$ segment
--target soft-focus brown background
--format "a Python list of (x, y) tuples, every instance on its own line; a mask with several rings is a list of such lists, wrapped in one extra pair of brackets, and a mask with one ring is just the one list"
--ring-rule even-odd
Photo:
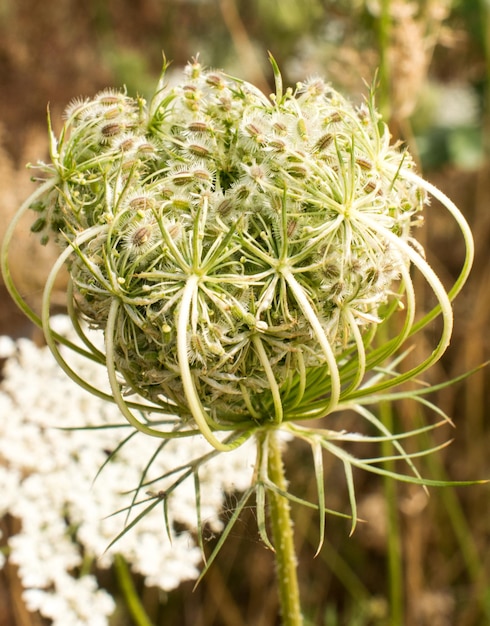
[[(273, 52), (289, 85), (312, 74), (321, 74), (357, 100), (379, 67), (380, 94), (377, 98), (395, 137), (408, 143), (426, 175), (457, 203), (474, 229), (477, 250), (473, 276), (456, 303), (456, 329), (450, 351), (431, 375), (433, 381), (443, 381), (489, 359), (490, 286), (490, 149), (488, 100), (490, 72), (490, 4), (483, 0), (119, 0), (0, 0), (0, 238), (15, 210), (34, 188), (24, 164), (47, 158), (46, 103), (58, 131), (63, 107), (76, 96), (90, 96), (103, 87), (126, 85), (129, 93), (148, 94), (157, 80), (164, 50), (176, 70), (198, 52), (204, 64), (218, 67), (272, 90), (266, 50)], [(395, 488), (402, 540), (405, 622), (407, 626), (482, 626), (490, 623), (490, 491), (488, 486), (433, 490), (428, 501), (420, 490), (401, 484)], [(346, 523), (328, 518), (326, 546), (315, 560), (317, 529), (314, 512), (295, 511), (301, 585), (308, 625), (393, 626), (389, 613), (385, 488), (380, 481), (360, 474), (356, 477), (361, 516), (368, 520), (349, 538)], [(278, 624), (272, 557), (258, 539), (252, 510), (241, 519), (217, 561), (195, 593), (189, 583), (165, 597), (140, 585), (147, 611), (156, 626), (270, 626)], [(457, 431), (438, 434), (436, 441), (455, 436), (454, 444), (421, 466), (426, 475), (463, 480), (490, 476), (489, 368), (433, 398), (453, 417)], [(445, 283), (457, 274), (463, 246), (448, 216), (433, 201), (422, 236), (431, 262)], [(18, 288), (34, 307), (39, 302), (45, 270), (54, 252), (40, 247), (26, 224), (19, 227), (12, 258)], [(0, 576), (0, 626), (44, 624), (38, 616), (25, 612), (15, 571), (8, 567)], [(31, 336), (33, 331), (0, 284), (0, 333)], [(298, 493), (315, 493), (308, 452), (297, 448), (290, 453), (290, 478)], [(338, 467), (327, 468), (328, 504), (348, 510), (345, 487)], [(408, 427), (414, 422), (418, 408), (402, 405), (395, 418)], [(132, 624), (122, 599), (113, 626)], [(118, 598), (117, 583), (106, 573), (100, 579)], [(3, 532), (15, 529), (15, 520), (3, 519)], [(63, 306), (61, 282), (59, 306)]]

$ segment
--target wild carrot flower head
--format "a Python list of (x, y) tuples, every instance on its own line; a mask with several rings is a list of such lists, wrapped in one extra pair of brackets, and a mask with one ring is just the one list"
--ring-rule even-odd
[[(229, 450), (255, 434), (259, 443), (255, 489), (267, 484), (267, 434), (279, 427), (311, 444), (317, 477), (321, 475), (321, 447), (338, 456), (344, 464), (353, 506), (351, 466), (384, 472), (374, 464), (381, 459), (359, 460), (343, 452), (339, 444), (346, 440), (373, 440), (373, 436), (304, 427), (299, 421), (320, 418), (344, 407), (354, 411), (383, 437), (392, 440), (397, 455), (408, 463), (418, 482), (422, 481), (404, 448), (367, 407), (379, 401), (403, 396), (385, 393), (395, 386), (419, 376), (440, 358), (449, 343), (452, 327), (451, 302), (467, 279), (473, 256), (471, 231), (452, 201), (416, 174), (410, 154), (391, 142), (390, 132), (376, 112), (372, 93), (357, 107), (319, 77), (284, 90), (278, 67), (272, 59), (277, 92), (268, 97), (249, 83), (203, 67), (197, 59), (190, 62), (176, 85), (166, 85), (165, 70), (149, 103), (117, 91), (105, 91), (88, 100), (77, 100), (66, 109), (64, 127), (58, 140), (51, 132), (51, 164), (39, 164), (47, 180), (26, 204), (39, 214), (32, 228), (44, 239), (55, 236), (62, 250), (47, 280), (41, 319), (21, 303), (22, 308), (44, 328), (46, 338), (60, 365), (79, 383), (100, 396), (109, 398), (71, 369), (59, 352), (56, 341), (65, 341), (51, 330), (49, 304), (56, 275), (65, 264), (69, 270), (68, 313), (85, 347), (74, 349), (107, 366), (113, 398), (128, 421), (141, 431), (163, 439), (201, 434), (218, 450)], [(426, 261), (422, 247), (413, 239), (429, 192), (443, 204), (460, 227), (467, 247), (462, 272), (448, 291)], [(409, 369), (401, 372), (405, 343), (441, 314), (440, 336), (431, 353)], [(419, 271), (436, 298), (434, 309), (417, 316), (412, 271)], [(96, 349), (84, 332), (80, 317), (105, 333), (105, 350)], [(21, 299), (10, 278), (6, 252), (15, 224), (7, 238), (2, 263), (7, 285), (17, 301)], [(376, 331), (385, 326), (381, 343)]]
[(427, 193), (415, 175), (409, 154), (390, 144), (390, 134), (377, 115), (372, 99), (356, 107), (318, 77), (283, 92), (277, 71), (277, 92), (270, 99), (246, 82), (206, 69), (196, 59), (188, 65), (179, 84), (166, 87), (163, 76), (150, 103), (116, 91), (103, 91), (92, 99), (75, 102), (66, 109), (64, 129), (59, 141), (52, 140), (52, 164), (45, 167), (53, 182), (33, 205), (39, 214), (34, 229), (67, 245), (73, 310), (107, 334), (107, 357), (124, 380), (124, 386), (190, 422), (195, 422), (205, 434), (240, 423), (277, 423), (310, 414), (311, 392), (305, 394), (314, 380), (317, 394), (329, 397), (322, 412), (336, 408), (343, 390), (356, 388), (364, 377), (367, 350), (380, 323), (410, 297), (409, 263), (423, 258), (411, 244), (413, 226), (419, 222)]

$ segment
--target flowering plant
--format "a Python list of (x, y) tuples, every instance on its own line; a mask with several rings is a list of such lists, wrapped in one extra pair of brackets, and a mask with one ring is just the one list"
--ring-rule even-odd
[[(8, 513), (19, 521), (8, 537), (1, 537), (0, 571), (5, 562), (15, 567), (23, 588), (22, 597), (29, 611), (37, 611), (54, 626), (73, 624), (108, 626), (112, 614), (117, 613), (115, 598), (100, 585), (95, 573), (112, 567), (119, 589), (137, 625), (150, 623), (137, 615), (144, 615), (143, 602), (138, 601), (130, 570), (144, 576), (145, 586), (167, 591), (174, 589), (185, 580), (198, 578), (201, 552), (196, 543), (196, 518), (193, 475), (182, 476), (178, 488), (171, 489), (165, 503), (167, 529), (162, 527), (162, 516), (159, 507), (143, 517), (133, 530), (108, 550), (108, 544), (132, 516), (127, 512), (128, 492), (137, 487), (143, 473), (147, 481), (156, 479), (160, 489), (164, 486), (163, 474), (173, 476), (180, 465), (209, 453), (207, 442), (196, 437), (186, 442), (185, 451), (178, 440), (162, 442), (139, 433), (121, 418), (117, 407), (85, 391), (63, 373), (46, 346), (39, 347), (26, 338), (13, 342), (0, 335), (0, 358), (5, 359), (0, 386), (0, 414), (7, 419), (0, 420), (0, 519)], [(253, 447), (245, 445), (228, 455), (216, 455), (206, 463), (206, 472), (200, 473), (201, 513), (210, 532), (220, 530), (224, 493), (248, 487), (253, 467), (247, 454)], [(60, 348), (64, 356), (93, 385), (105, 390), (108, 386), (105, 368), (65, 348)], [(53, 316), (51, 323), (59, 334), (75, 340), (67, 316)], [(100, 333), (92, 331), (89, 338), (97, 344), (101, 341)], [(155, 455), (151, 468), (146, 468), (148, 457)], [(59, 398), (69, 398), (70, 411)]]
[[(48, 344), (64, 370), (82, 386), (116, 403), (128, 422), (143, 433), (165, 439), (203, 435), (216, 451), (229, 451), (253, 437), (258, 445), (254, 482), (238, 503), (236, 516), (255, 493), (259, 531), (264, 541), (276, 550), (280, 578), (288, 581), (281, 592), (286, 623), (299, 623), (288, 502), (300, 500), (288, 492), (281, 459), (280, 433), (306, 441), (312, 447), (322, 538), (325, 514), (322, 450), (335, 454), (343, 464), (352, 506), (352, 529), (357, 519), (352, 469), (356, 467), (422, 484), (432, 484), (421, 477), (401, 440), (417, 431), (395, 436), (369, 408), (374, 403), (410, 396), (420, 401), (431, 387), (396, 392), (392, 389), (421, 375), (439, 359), (448, 346), (452, 329), (451, 303), (468, 277), (473, 257), (472, 233), (456, 206), (443, 194), (416, 174), (410, 154), (391, 142), (389, 131), (376, 112), (373, 93), (358, 107), (317, 77), (284, 91), (280, 71), (272, 58), (276, 90), (269, 98), (252, 85), (218, 71), (207, 70), (195, 58), (176, 86), (166, 85), (166, 65), (151, 102), (107, 89), (91, 99), (74, 101), (65, 111), (65, 124), (58, 140), (51, 131), (51, 162), (37, 164), (43, 174), (42, 184), (21, 209), (18, 217), (30, 207), (39, 214), (32, 228), (45, 241), (54, 236), (62, 250), (46, 282), (41, 318), (22, 301), (10, 277), (7, 255), (16, 220), (6, 238), (2, 262), (6, 283), (23, 310), (42, 327)], [(456, 221), (467, 245), (462, 271), (448, 292), (428, 263), (412, 229), (420, 223), (428, 192), (440, 201)], [(67, 343), (50, 326), (50, 300), (56, 275), (66, 265), (70, 273), (66, 304), (72, 322), (85, 347), (69, 346), (107, 367), (112, 394), (102, 393), (71, 368), (61, 354), (58, 343)], [(381, 465), (383, 458), (358, 459), (341, 447), (344, 441), (391, 441), (395, 457), (406, 461), (412, 475), (395, 474)], [(403, 372), (406, 343), (438, 316), (442, 319), (440, 336), (431, 354)], [(349, 433), (303, 423), (346, 409), (354, 410), (368, 425), (367, 433)], [(417, 319), (412, 267), (420, 273), (432, 291), (438, 304)], [(89, 339), (79, 319), (105, 332), (105, 348), (100, 351)], [(268, 537), (265, 520), (265, 501), (271, 508), (272, 542)], [(387, 338), (395, 317), (397, 332)]]

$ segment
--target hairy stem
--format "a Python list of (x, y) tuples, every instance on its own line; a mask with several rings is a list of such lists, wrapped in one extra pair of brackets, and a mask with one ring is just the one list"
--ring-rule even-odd
[[(284, 626), (302, 626), (303, 622), (301, 611), (297, 573), (297, 563), (294, 544), (293, 527), (290, 512), (290, 505), (287, 498), (275, 491), (269, 491), (270, 517), (276, 563), (276, 572), (282, 617)], [(287, 483), (285, 477), (280, 444), (277, 438), (277, 430), (268, 435), (268, 475), (273, 484), (282, 492), (287, 492)]]

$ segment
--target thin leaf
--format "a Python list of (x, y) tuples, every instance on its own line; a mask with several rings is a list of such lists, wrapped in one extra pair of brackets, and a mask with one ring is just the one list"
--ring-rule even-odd
[(323, 545), (325, 536), (325, 526), (326, 518), (324, 480), (323, 457), (323, 452), (319, 443), (316, 440), (312, 442), (311, 447), (313, 457), (316, 482), (318, 499), (319, 521), (320, 525), (319, 532), (319, 539), (318, 546), (315, 557), (319, 554)]
[(92, 486), (94, 484), (98, 477), (106, 466), (114, 459), (121, 448), (135, 435), (137, 431), (132, 431), (127, 437), (120, 441), (116, 447), (112, 450), (104, 461), (98, 469), (92, 482)]
[(126, 524), (121, 532), (117, 534), (115, 538), (109, 543), (104, 552), (105, 554), (112, 547), (128, 532), (135, 526), (149, 513), (160, 503), (160, 498), (155, 498), (154, 501), (139, 514), (128, 524)]
[(209, 568), (214, 561), (240, 515), (251, 495), (255, 492), (256, 486), (254, 485), (247, 489), (244, 493), (235, 508), (231, 517), (220, 536), (218, 541), (211, 554), (207, 559), (204, 567), (194, 586), (195, 590), (207, 572)]
[[(372, 473), (378, 474), (382, 476), (389, 477), (399, 481), (429, 487), (442, 487), (465, 486), (490, 483), (490, 479), (484, 479), (469, 481), (448, 481), (427, 479), (422, 477), (414, 476), (393, 472), (374, 465), (365, 465), (362, 460), (358, 459), (340, 448), (326, 441), (322, 441), (320, 445), (343, 461), (347, 460), (354, 466)], [(379, 461), (386, 460), (383, 456)]]
[(357, 524), (358, 517), (357, 516), (357, 503), (356, 499), (354, 482), (353, 477), (352, 466), (346, 459), (343, 462), (345, 476), (348, 490), (349, 498), (352, 514), (352, 521), (350, 535), (351, 537), (354, 532)]
[(276, 91), (275, 93), (277, 102), (280, 103), (282, 102), (283, 94), (283, 85), (281, 73), (278, 65), (275, 59), (270, 51), (268, 53), (269, 61), (272, 67), (275, 83), (275, 87)]
[(206, 557), (204, 549), (203, 534), (203, 529), (201, 511), (201, 495), (199, 474), (197, 470), (194, 473), (194, 482), (195, 498), (196, 508), (197, 528), (197, 532), (198, 542), (203, 558), (204, 563), (206, 566)]
[(265, 508), (266, 496), (265, 498), (266, 490), (263, 482), (258, 482), (256, 485), (256, 501), (257, 523), (259, 534), (264, 544), (274, 552), (276, 551), (268, 536), (267, 531), (265, 517)]

